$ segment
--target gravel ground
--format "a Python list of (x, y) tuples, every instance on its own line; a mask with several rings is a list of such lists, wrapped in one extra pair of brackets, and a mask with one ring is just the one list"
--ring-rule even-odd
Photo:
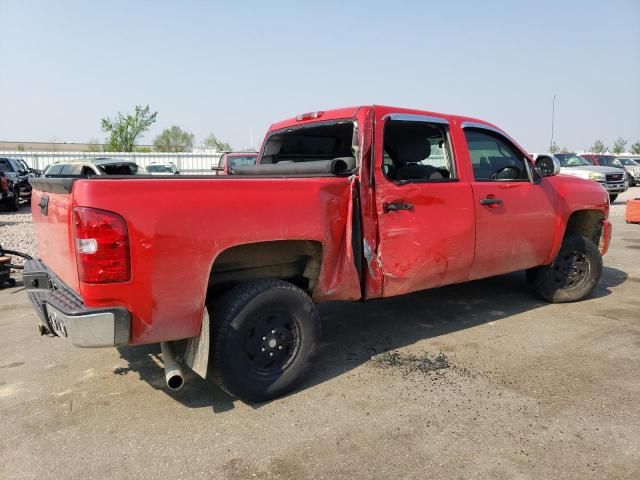
[(0, 211), (0, 244), (5, 248), (22, 252), (35, 257), (37, 250), (35, 236), (33, 230), (30, 206), (24, 204), (18, 212), (12, 212)]

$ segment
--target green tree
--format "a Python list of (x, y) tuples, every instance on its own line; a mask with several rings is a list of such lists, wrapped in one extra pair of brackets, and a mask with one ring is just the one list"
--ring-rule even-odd
[(560, 149), (560, 153), (566, 154), (564, 153), (569, 153), (569, 151), (567, 147), (568, 146), (563, 146), (561, 150)]
[(166, 152), (184, 152), (191, 149), (193, 146), (194, 135), (183, 130), (179, 126), (174, 125), (169, 128), (164, 129), (161, 134), (155, 138), (154, 143), (156, 150)]
[(590, 151), (594, 153), (599, 154), (603, 153), (607, 151), (607, 148), (602, 141), (598, 140), (597, 139), (591, 147), (590, 146)]
[(149, 105), (145, 107), (136, 106), (133, 114), (123, 115), (120, 111), (114, 119), (106, 118), (101, 119), (101, 124), (102, 130), (111, 134), (107, 140), (107, 149), (110, 151), (132, 152), (135, 144), (138, 139), (156, 120), (157, 112), (150, 112)]
[(614, 154), (619, 154), (624, 153), (627, 144), (627, 140), (622, 138), (623, 137), (618, 137), (613, 143), (613, 148), (612, 150)]
[(25, 148), (23, 144), (18, 144), (16, 148), (17, 148), (17, 151), (24, 152), (25, 150)]
[(557, 153), (559, 149), (558, 144), (557, 146), (556, 142), (552, 142), (549, 147), (549, 152), (553, 154)]
[(219, 140), (213, 133), (204, 139), (204, 144), (209, 147), (214, 148), (219, 152), (226, 151), (231, 151), (232, 149), (231, 145), (227, 142), (223, 142)]
[(630, 153), (634, 154), (635, 155), (640, 155), (640, 141), (637, 141), (630, 146)]

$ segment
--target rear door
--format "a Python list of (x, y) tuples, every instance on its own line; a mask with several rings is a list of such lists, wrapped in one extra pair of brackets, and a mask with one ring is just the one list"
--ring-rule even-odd
[(383, 272), (383, 296), (391, 296), (466, 280), (473, 261), (474, 243), (474, 213), (471, 186), (461, 178), (458, 166), (458, 154), (451, 145), (448, 119), (438, 116), (376, 112), (376, 119), (373, 164), (379, 234), (377, 256)]
[(462, 126), (467, 144), (473, 175), (472, 186), (475, 209), (476, 238), (475, 255), (470, 278), (475, 279), (524, 269), (540, 265), (548, 260), (555, 232), (555, 193), (546, 180), (532, 177), (535, 173), (528, 162), (526, 154), (512, 141), (496, 129), (479, 123), (464, 122)]

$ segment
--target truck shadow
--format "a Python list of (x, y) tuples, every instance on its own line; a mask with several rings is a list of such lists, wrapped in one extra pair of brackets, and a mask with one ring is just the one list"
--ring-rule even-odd
[[(542, 308), (548, 304), (534, 296), (529, 290), (522, 272), (385, 299), (374, 300), (367, 302), (329, 302), (320, 306), (323, 329), (323, 337), (312, 371), (298, 391), (307, 389), (348, 372), (369, 361), (371, 356), (413, 344), (419, 341), (510, 317), (517, 314)], [(143, 380), (189, 408), (212, 408), (215, 413), (233, 409), (235, 400), (210, 382), (185, 369), (185, 386), (179, 392), (170, 392), (165, 385), (159, 345), (118, 348), (122, 357), (130, 366), (114, 370), (114, 374), (124, 375), (135, 371)], [(605, 266), (601, 281), (590, 297), (591, 301), (611, 294), (611, 288), (624, 283), (629, 277), (624, 271)], [(251, 404), (256, 409), (263, 404)]]

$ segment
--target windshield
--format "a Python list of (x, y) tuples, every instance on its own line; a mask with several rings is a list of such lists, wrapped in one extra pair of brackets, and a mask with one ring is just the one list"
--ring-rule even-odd
[(249, 156), (238, 156), (228, 157), (228, 166), (232, 167), (239, 166), (244, 166), (255, 165), (256, 161), (257, 155), (253, 155)]
[(146, 168), (147, 171), (151, 173), (173, 173), (172, 170), (171, 166), (167, 165), (148, 165)]
[(629, 166), (640, 166), (640, 163), (632, 159), (620, 158), (618, 160), (622, 165)]
[(581, 156), (573, 154), (555, 154), (556, 158), (560, 161), (562, 167), (590, 166), (592, 165)]
[(615, 157), (611, 156), (599, 156), (598, 159), (599, 164), (605, 166), (611, 166), (616, 164), (617, 163), (617, 159)]
[(22, 169), (27, 172), (29, 171), (29, 168), (25, 161), (21, 159), (18, 159), (17, 161)]

